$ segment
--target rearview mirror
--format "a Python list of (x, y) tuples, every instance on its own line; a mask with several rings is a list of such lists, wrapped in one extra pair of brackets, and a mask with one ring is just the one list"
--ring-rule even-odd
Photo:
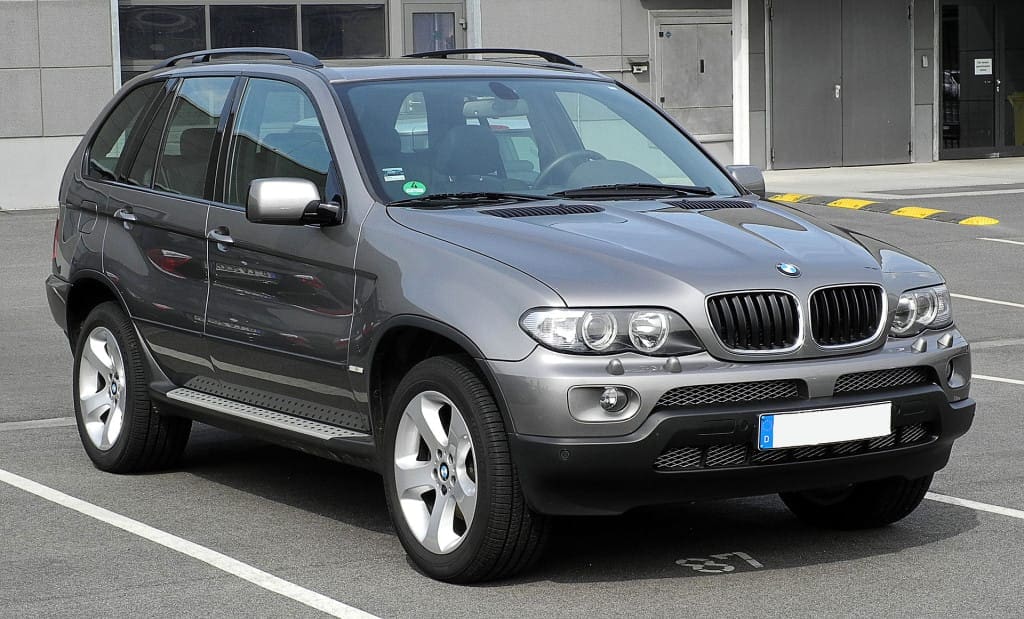
[(246, 205), (246, 216), (249, 221), (256, 223), (282, 225), (336, 225), (342, 223), (343, 214), (342, 205), (322, 202), (319, 189), (314, 183), (306, 179), (292, 178), (262, 178), (250, 182)]
[(762, 172), (758, 167), (750, 165), (734, 165), (726, 167), (735, 180), (746, 189), (750, 192), (757, 195), (763, 199), (767, 195), (764, 178)]

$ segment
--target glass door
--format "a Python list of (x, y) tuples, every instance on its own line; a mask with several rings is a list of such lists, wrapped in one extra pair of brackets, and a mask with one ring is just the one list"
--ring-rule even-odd
[(941, 53), (941, 130), (940, 157), (944, 159), (1024, 155), (1024, 44), (1021, 40), (1024, 33), (1024, 7), (1014, 0), (945, 0), (941, 7), (940, 45)]

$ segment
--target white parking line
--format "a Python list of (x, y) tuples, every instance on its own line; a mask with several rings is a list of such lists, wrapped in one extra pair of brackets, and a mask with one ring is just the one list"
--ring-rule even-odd
[(978, 240), (994, 242), (1024, 246), (1024, 241), (1018, 241), (1007, 239), (1002, 239), (983, 237), (979, 237)]
[(265, 572), (245, 563), (213, 550), (61, 492), (0, 468), (0, 481), (44, 499), (100, 521), (206, 563), (216, 568), (268, 590), (335, 617), (359, 619), (377, 619), (373, 615)]
[(1024, 380), (1013, 379), (984, 375), (976, 374), (972, 374), (973, 378), (988, 381), (997, 382), (1016, 385), (1024, 386)]
[(928, 492), (925, 496), (925, 498), (938, 502), (964, 507), (972, 509), (1011, 517), (1024, 520), (1024, 511), (1015, 509), (998, 506), (955, 497)]
[(951, 293), (951, 297), (962, 299), (1012, 307), (1024, 309), (1024, 304), (979, 297), (953, 293)]
[(0, 423), (0, 431), (35, 429), (73, 426), (77, 424), (75, 418), (65, 417), (63, 418), (50, 418), (44, 419), (9, 422)]

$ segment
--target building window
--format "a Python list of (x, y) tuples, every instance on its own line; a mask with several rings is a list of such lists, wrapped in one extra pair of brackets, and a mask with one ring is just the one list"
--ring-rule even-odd
[(202, 5), (184, 6), (136, 5), (119, 7), (120, 46), (122, 62), (159, 59), (203, 48), (206, 42), (205, 9)]
[(361, 5), (305, 5), (301, 6), (302, 22), (302, 39), (303, 49), (322, 59), (329, 59), (367, 57), (382, 57), (386, 55), (385, 9), (382, 4), (363, 4)]
[(256, 46), (288, 48), (297, 48), (296, 5), (210, 5), (210, 11), (212, 48)]
[(359, 2), (339, 0), (327, 5), (320, 0), (244, 4), (239, 1), (197, 0), (187, 5), (180, 0), (144, 0), (138, 3), (127, 0), (120, 0), (119, 10), (122, 83), (146, 71), (158, 61), (179, 54), (208, 48), (249, 46), (299, 48), (326, 60), (348, 58), (379, 58), (388, 55), (386, 2)]
[(413, 14), (413, 45), (415, 53), (456, 49), (455, 33), (456, 17), (454, 12), (442, 12), (422, 13), (418, 12)]

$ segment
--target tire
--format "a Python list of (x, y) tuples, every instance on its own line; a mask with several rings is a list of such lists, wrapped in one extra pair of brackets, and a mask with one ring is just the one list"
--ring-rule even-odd
[(882, 527), (901, 520), (914, 511), (923, 499), (931, 484), (932, 475), (914, 479), (891, 478), (855, 484), (841, 488), (779, 494), (792, 513), (805, 522), (819, 527), (850, 530)]
[[(385, 422), (383, 468), (387, 503), (397, 534), (411, 561), (429, 577), (452, 583), (471, 583), (508, 577), (529, 567), (541, 554), (549, 526), (548, 519), (531, 511), (525, 501), (511, 456), (506, 430), (493, 396), (474, 370), (472, 360), (461, 356), (444, 356), (427, 359), (411, 369), (396, 388)], [(417, 422), (436, 417), (441, 426), (431, 423), (425, 433)], [(433, 519), (437, 513), (438, 532), (431, 536)], [(472, 505), (467, 502), (474, 487), (475, 493)], [(471, 438), (469, 448), (460, 436)], [(439, 460), (436, 449), (440, 448), (445, 454)], [(439, 513), (434, 507), (445, 506)]]
[(73, 396), (76, 419), (80, 437), (87, 454), (98, 469), (114, 473), (131, 473), (167, 468), (175, 463), (184, 451), (191, 428), (191, 420), (161, 413), (155, 408), (148, 395), (148, 378), (141, 345), (131, 321), (116, 303), (108, 302), (99, 305), (91, 311), (78, 331), (79, 337), (74, 348)]

